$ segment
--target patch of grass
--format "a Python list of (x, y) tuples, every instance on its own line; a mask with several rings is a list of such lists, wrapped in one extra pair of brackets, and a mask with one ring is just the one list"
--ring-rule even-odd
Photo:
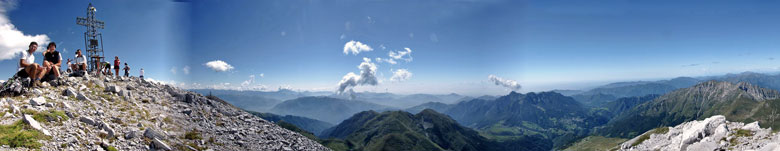
[(742, 129), (738, 129), (734, 135), (738, 137), (748, 137), (753, 136), (753, 132), (749, 130)]
[(56, 111), (50, 110), (48, 111), (40, 112), (32, 114), (34, 119), (37, 121), (39, 121), (45, 123), (49, 123), (49, 121), (59, 121), (59, 119), (66, 120), (70, 119), (69, 118), (65, 113), (64, 111)]
[(173, 119), (169, 116), (165, 116), (167, 117), (163, 118), (163, 122), (170, 124), (173, 123)]
[(640, 144), (648, 139), (653, 134), (664, 134), (668, 132), (669, 130), (669, 128), (667, 127), (658, 127), (660, 128), (656, 128), (640, 136), (639, 137), (636, 141), (631, 144), (631, 146), (635, 146)]
[(626, 141), (626, 139), (620, 138), (612, 138), (600, 136), (589, 136), (587, 137), (582, 139), (564, 150), (571, 151), (600, 150), (604, 150), (617, 149), (616, 147), (621, 143)]
[(201, 140), (202, 138), (199, 132), (198, 131), (193, 129), (193, 130), (186, 133), (185, 133), (184, 137), (185, 139), (194, 140)]
[(116, 149), (116, 148), (112, 146), (109, 146), (105, 149), (108, 151), (118, 151), (118, 149)]
[(18, 147), (22, 147), (34, 149), (40, 148), (43, 145), (37, 141), (43, 139), (47, 139), (47, 137), (40, 132), (33, 129), (28, 125), (21, 120), (20, 120), (10, 125), (0, 125), (0, 145), (7, 145), (13, 148)]

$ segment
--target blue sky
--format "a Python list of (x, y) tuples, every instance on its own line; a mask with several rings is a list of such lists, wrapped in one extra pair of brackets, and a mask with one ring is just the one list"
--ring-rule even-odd
[[(496, 85), (487, 76), (494, 75), (520, 84), (522, 92), (557, 89), (580, 89), (615, 81), (664, 79), (680, 76), (702, 76), (749, 71), (774, 72), (779, 70), (780, 27), (778, 2), (766, 1), (736, 3), (732, 1), (511, 1), (496, 0), (476, 1), (427, 1), (411, 0), (389, 1), (334, 1), (269, 0), (265, 1), (196, 1), (189, 3), (162, 1), (95, 1), (99, 17), (108, 23), (104, 35), (107, 56), (118, 55), (135, 67), (144, 67), (150, 77), (188, 87), (213, 87), (237, 89), (259, 89), (274, 90), (279, 87), (288, 87), (298, 90), (316, 90), (335, 91), (350, 72), (362, 77), (358, 66), (368, 57), (375, 68), (376, 85), (366, 84), (348, 87), (357, 91), (408, 93), (458, 93), (472, 95), (505, 94), (512, 89)], [(81, 48), (83, 27), (75, 25), (75, 16), (83, 16), (87, 1), (50, 2), (44, 1), (24, 1), (7, 14), (14, 25), (26, 34), (46, 34), (56, 42), (64, 41), (59, 50)], [(410, 61), (395, 59), (397, 63), (377, 62), (376, 58), (389, 59), (388, 52), (402, 52), (411, 49)], [(344, 54), (344, 46), (350, 41), (357, 41), (370, 47), (372, 51)], [(230, 70), (218, 71), (208, 67), (206, 62), (220, 60), (231, 66)], [(402, 80), (390, 80), (397, 69), (406, 69), (411, 75)], [(16, 62), (2, 60), (0, 67), (13, 68)], [(51, 20), (51, 25), (41, 20)]]
[[(73, 58), (76, 49), (84, 49), (84, 39), (83, 34), (87, 27), (76, 25), (76, 17), (85, 17), (88, 4), (92, 2), (97, 9), (97, 18), (105, 22), (105, 29), (101, 31), (103, 35), (105, 55), (113, 60), (113, 56), (119, 56), (121, 61), (129, 64), (133, 70), (132, 75), (138, 75), (140, 67), (145, 69), (145, 76), (163, 80), (173, 80), (178, 78), (168, 73), (171, 65), (180, 62), (180, 55), (189, 38), (183, 36), (185, 31), (180, 27), (187, 27), (177, 21), (181, 18), (188, 18), (185, 13), (189, 8), (187, 4), (164, 1), (91, 1), (85, 0), (63, 1), (9, 1), (3, 0), (2, 6), (11, 11), (4, 14), (17, 29), (27, 35), (45, 34), (51, 40), (58, 44), (57, 50), (61, 52), (64, 63), (67, 58)], [(0, 74), (11, 78), (18, 63), (18, 56), (0, 61), (0, 68), (10, 70), (0, 70)], [(42, 60), (42, 55), (38, 52), (36, 58), (39, 64)], [(24, 41), (24, 47), (20, 51), (24, 50), (29, 41)], [(45, 43), (37, 41), (43, 47)], [(46, 50), (40, 47), (39, 51)]]

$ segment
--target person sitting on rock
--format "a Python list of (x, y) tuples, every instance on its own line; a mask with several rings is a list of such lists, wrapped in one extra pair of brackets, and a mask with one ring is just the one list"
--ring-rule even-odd
[(32, 86), (36, 86), (39, 82), (38, 76), (41, 72), (43, 69), (40, 65), (34, 62), (35, 60), (34, 53), (37, 49), (38, 45), (37, 42), (31, 42), (28, 47), (29, 47), (27, 51), (23, 53), (19, 63), (18, 73), (17, 71), (16, 75), (17, 77), (24, 78), (31, 78), (32, 82)]
[(38, 77), (44, 81), (49, 81), (57, 79), (60, 75), (61, 61), (61, 56), (57, 50), (56, 52), (56, 45), (54, 42), (50, 42), (47, 47), (47, 50), (43, 53), (44, 57), (43, 64), (43, 72)]
[(76, 52), (76, 55), (74, 59), (75, 63), (70, 66), (72, 67), (69, 67), (73, 69), (73, 74), (70, 75), (79, 77), (85, 75), (87, 75), (86, 68), (87, 70), (87, 62), (86, 57), (82, 55), (82, 53), (80, 49), (79, 48)]
[(72, 67), (71, 69), (72, 65), (71, 59), (68, 58), (67, 61), (66, 67), (67, 65), (66, 72), (68, 73), (72, 72)]

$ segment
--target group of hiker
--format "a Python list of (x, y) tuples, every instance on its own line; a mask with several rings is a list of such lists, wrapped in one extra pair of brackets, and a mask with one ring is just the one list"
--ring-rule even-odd
[[(22, 53), (22, 56), (19, 61), (19, 67), (16, 76), (22, 78), (30, 78), (32, 81), (31, 85), (36, 86), (40, 84), (40, 82), (50, 81), (58, 79), (62, 73), (60, 69), (61, 68), (62, 58), (60, 54), (56, 49), (56, 43), (50, 42), (46, 47), (46, 51), (43, 52), (43, 62), (39, 64), (35, 62), (35, 57), (34, 53), (38, 48), (37, 42), (31, 42), (28, 47), (27, 51)], [(87, 62), (87, 58), (79, 48), (75, 53), (75, 56), (73, 60), (67, 58), (67, 68), (66, 72), (71, 76), (79, 77), (88, 75), (87, 69), (88, 67)], [(112, 76), (110, 63), (106, 62), (99, 64), (96, 62), (98, 70), (95, 71), (95, 74), (102, 74)], [(116, 74), (114, 76), (119, 77), (120, 63), (119, 57), (115, 55), (114, 59), (113, 68)], [(124, 62), (124, 76), (129, 77), (130, 68), (128, 64)], [(139, 78), (143, 78), (143, 69), (141, 69)]]

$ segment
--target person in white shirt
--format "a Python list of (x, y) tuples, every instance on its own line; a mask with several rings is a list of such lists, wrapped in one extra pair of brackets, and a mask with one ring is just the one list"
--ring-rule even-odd
[(139, 76), (142, 80), (144, 77), (144, 71), (142, 67), (140, 70), (140, 76)]
[(18, 69), (17, 76), (23, 78), (32, 77), (34, 81), (33, 83), (37, 83), (39, 75), (42, 71), (43, 69), (39, 64), (35, 63), (35, 60), (34, 53), (37, 49), (38, 45), (36, 42), (31, 42), (28, 47), (29, 47), (27, 51), (22, 53), (22, 56), (19, 63), (19, 67)]
[(74, 59), (75, 63), (71, 64), (71, 69), (72, 67), (73, 71), (81, 71), (86, 70), (87, 66), (87, 61), (85, 57), (86, 56), (83, 56), (80, 49), (79, 48), (76, 52), (76, 55)]

